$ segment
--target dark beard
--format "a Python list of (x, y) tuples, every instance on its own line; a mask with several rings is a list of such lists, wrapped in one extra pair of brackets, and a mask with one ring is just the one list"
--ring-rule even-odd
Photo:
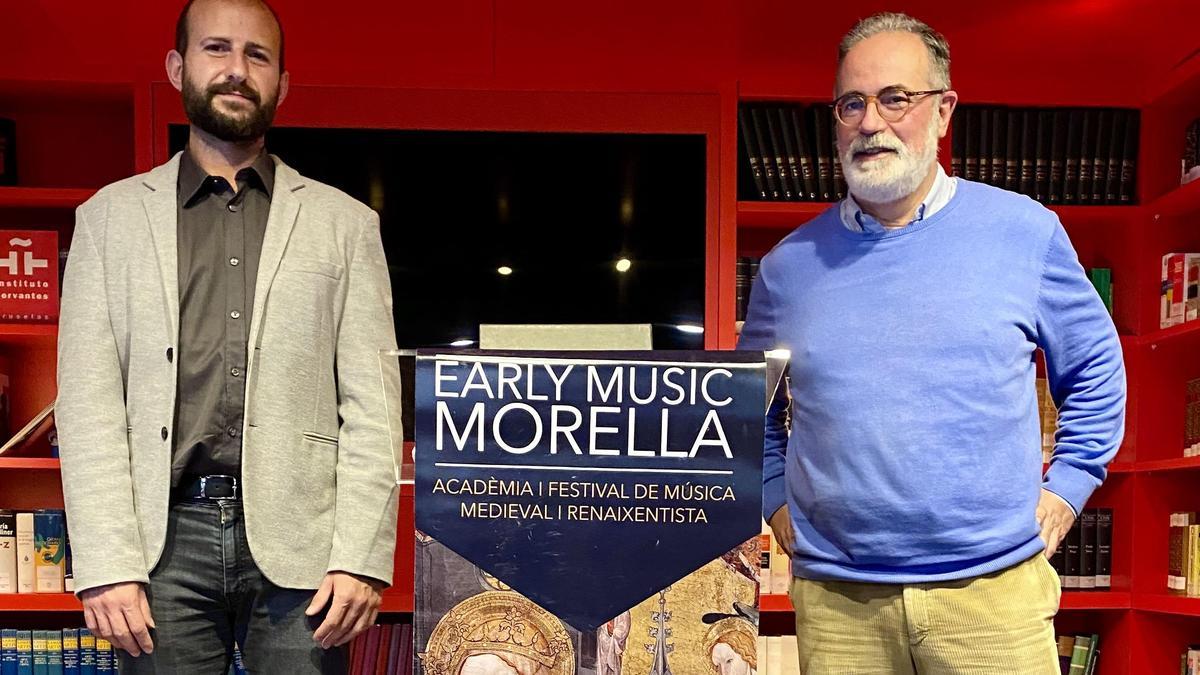
[[(226, 82), (210, 86), (204, 92), (192, 85), (185, 74), (182, 95), (185, 113), (192, 124), (222, 141), (233, 143), (242, 143), (256, 140), (262, 137), (270, 126), (276, 110), (277, 98), (263, 102), (259, 94), (244, 83)], [(253, 106), (249, 114), (242, 116), (232, 116), (216, 110), (214, 99), (218, 94), (239, 93)]]

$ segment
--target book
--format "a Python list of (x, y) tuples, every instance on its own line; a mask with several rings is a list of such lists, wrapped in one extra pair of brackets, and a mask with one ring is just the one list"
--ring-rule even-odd
[(829, 114), (829, 109), (822, 106), (813, 106), (809, 108), (814, 134), (814, 155), (816, 159), (818, 192), (822, 201), (832, 201), (834, 196), (833, 173), (833, 162), (831, 154), (832, 145)]
[(1036, 162), (1037, 148), (1037, 116), (1035, 111), (1023, 110), (1022, 114), (1020, 182), (1017, 191), (1031, 197), (1035, 195)]
[(63, 675), (80, 675), (80, 660), (79, 629), (62, 629), (62, 657)]
[(1108, 157), (1108, 145), (1111, 137), (1110, 132), (1113, 121), (1113, 111), (1102, 109), (1097, 112), (1098, 121), (1096, 126), (1092, 160), (1093, 166), (1091, 203), (1099, 205), (1105, 203), (1105, 193), (1107, 181)]
[(1124, 150), (1125, 128), (1132, 111), (1114, 111), (1109, 135), (1104, 204), (1120, 204), (1120, 191), (1121, 173)]
[(17, 669), (18, 675), (33, 675), (33, 636), (32, 631), (26, 630), (20, 630), (17, 634), (16, 646), (17, 656)]
[(757, 192), (759, 199), (764, 200), (768, 199), (768, 194), (762, 167), (760, 161), (761, 154), (752, 131), (750, 120), (748, 119), (749, 113), (745, 106), (739, 106), (738, 113), (738, 118), (740, 130), (740, 145), (747, 160), (751, 176)]
[(766, 124), (768, 143), (765, 149), (769, 154), (769, 159), (774, 163), (779, 189), (779, 198), (788, 201), (793, 200), (793, 190), (794, 180), (784, 153), (782, 141), (772, 108), (768, 107), (762, 110), (762, 115)]
[(992, 171), (991, 166), (992, 153), (991, 146), (991, 121), (990, 108), (975, 108), (971, 111), (976, 115), (975, 132), (979, 135), (976, 148), (978, 157), (977, 162), (977, 181), (985, 183), (990, 181)]
[(1051, 204), (1059, 204), (1064, 203), (1066, 151), (1069, 113), (1065, 110), (1059, 109), (1052, 112), (1052, 122), (1050, 160), (1047, 194), (1047, 201)]
[(951, 141), (951, 152), (950, 173), (951, 177), (965, 177), (964, 157), (966, 140), (964, 121), (968, 109), (964, 107), (959, 109), (959, 114), (952, 116)]
[(1096, 513), (1090, 509), (1084, 509), (1080, 515), (1080, 551), (1079, 590), (1095, 590), (1096, 537)]
[(0, 448), (0, 456), (4, 455), (8, 451), (22, 444), (28, 440), (40, 430), (51, 419), (51, 414), (53, 411), (53, 401), (36, 415), (20, 430), (6, 441)]
[(35, 593), (64, 593), (65, 545), (65, 516), (62, 510), (47, 509), (34, 512), (35, 582)]
[(17, 629), (2, 629), (0, 632), (0, 675), (17, 675)]
[(1137, 202), (1135, 184), (1137, 160), (1139, 149), (1140, 112), (1136, 111), (1129, 111), (1125, 127), (1125, 136), (1123, 146), (1120, 181), (1119, 182), (1119, 199), (1121, 204), (1129, 204)]
[(1068, 671), (1070, 675), (1084, 675), (1086, 670), (1087, 660), (1091, 647), (1091, 636), (1080, 635), (1075, 637), (1072, 657)]
[(789, 112), (791, 130), (794, 138), (800, 165), (804, 199), (815, 202), (818, 198), (814, 159), (813, 161), (809, 147), (807, 130), (802, 121), (800, 113), (796, 107), (790, 107)]
[(1095, 586), (1097, 590), (1111, 590), (1112, 540), (1113, 512), (1111, 508), (1100, 508), (1095, 510), (1096, 516), (1096, 567)]
[(979, 163), (980, 157), (979, 152), (978, 115), (977, 109), (973, 107), (963, 108), (964, 118), (962, 130), (965, 137), (964, 150), (964, 176), (966, 180), (977, 181), (979, 177)]
[(1080, 131), (1080, 150), (1079, 179), (1076, 195), (1076, 204), (1091, 204), (1092, 180), (1094, 169), (1094, 141), (1096, 122), (1098, 111), (1092, 110), (1084, 110)]
[(1062, 588), (1076, 590), (1080, 588), (1081, 548), (1081, 521), (1077, 518), (1064, 539), (1065, 552), (1064, 569), (1065, 573), (1062, 580)]
[(62, 633), (58, 630), (47, 630), (45, 633), (47, 644), (47, 675), (63, 675), (63, 652)]
[(772, 534), (771, 559), (770, 563), (771, 573), (771, 579), (770, 594), (785, 595), (789, 593), (792, 580), (792, 568), (790, 558), (784, 550), (778, 540)]
[(33, 593), (35, 589), (35, 560), (34, 537), (34, 515), (30, 513), (17, 513), (16, 518), (17, 589), (19, 593)]
[(1074, 649), (1075, 637), (1063, 635), (1057, 637), (1057, 644), (1060, 668), (1061, 675), (1068, 675)]
[(32, 649), (33, 659), (33, 675), (48, 675), (48, 644), (47, 635), (48, 631), (44, 630), (33, 630), (33, 645)]
[(80, 675), (95, 675), (97, 663), (96, 646), (96, 637), (86, 628), (79, 628)]
[(16, 514), (11, 511), (0, 509), (0, 594), (17, 593), (17, 547)]
[(1021, 155), (1022, 147), (1020, 142), (1021, 138), (1022, 118), (1018, 111), (1013, 110), (1008, 112), (1006, 116), (1007, 125), (1005, 147), (1005, 171), (1003, 187), (1010, 191), (1018, 191), (1020, 186), (1021, 168)]
[(1004, 188), (1007, 169), (1007, 149), (1005, 144), (1007, 129), (1006, 110), (1002, 108), (994, 108), (991, 112), (991, 120), (990, 127), (992, 136), (990, 142), (991, 156), (991, 176), (988, 182), (994, 186)]
[(1200, 596), (1200, 525), (1192, 524), (1187, 527), (1187, 542), (1185, 548), (1186, 553), (1185, 568), (1185, 594), (1193, 597)]
[(1088, 651), (1084, 666), (1084, 675), (1091, 675), (1094, 673), (1099, 652), (1099, 634), (1092, 634), (1090, 637)]
[(778, 167), (775, 163), (773, 155), (771, 154), (764, 135), (764, 124), (762, 112), (758, 107), (751, 107), (750, 112), (755, 143), (759, 151), (759, 157), (765, 184), (767, 188), (767, 192), (769, 200), (781, 200), (781, 195), (778, 176)]
[(1053, 112), (1048, 110), (1036, 111), (1036, 122), (1034, 177), (1034, 200), (1044, 203), (1048, 203), (1050, 171), (1050, 160), (1053, 126)]
[(97, 675), (102, 675), (106, 673), (115, 673), (117, 665), (114, 651), (111, 643), (107, 640), (97, 636), (95, 639), (95, 667)]
[(1188, 536), (1188, 528), (1192, 525), (1197, 523), (1196, 513), (1171, 513), (1170, 518), (1168, 563), (1168, 591), (1177, 594), (1185, 594), (1187, 590), (1187, 567), (1189, 543)]
[(1069, 111), (1068, 120), (1066, 152), (1064, 162), (1064, 189), (1062, 203), (1067, 204), (1077, 204), (1077, 192), (1079, 184), (1081, 129), (1083, 111), (1077, 109)]
[(805, 196), (801, 173), (799, 157), (793, 140), (794, 136), (790, 127), (789, 118), (789, 111), (782, 107), (777, 107), (768, 112), (776, 113), (778, 129), (782, 144), (790, 184), (791, 199), (803, 200)]

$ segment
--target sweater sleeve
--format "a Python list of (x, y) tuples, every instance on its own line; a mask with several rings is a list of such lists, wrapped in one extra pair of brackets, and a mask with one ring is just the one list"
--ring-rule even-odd
[(1062, 226), (1056, 222), (1047, 248), (1036, 310), (1037, 341), (1045, 355), (1050, 391), (1059, 410), (1059, 427), (1051, 463), (1043, 483), (1045, 489), (1063, 498), (1077, 513), (1081, 512), (1091, 494), (1105, 479), (1108, 464), (1118, 451), (1123, 438), (1126, 391), (1125, 373), (1120, 342), (1111, 317), (1088, 279)]
[[(786, 419), (789, 400), (784, 378), (771, 402), (765, 417), (763, 459), (763, 516), (767, 520), (786, 503), (785, 467), (788, 438)], [(769, 351), (778, 348), (775, 329), (776, 311), (761, 268), (753, 283), (746, 317), (738, 344), (738, 349), (749, 351)]]

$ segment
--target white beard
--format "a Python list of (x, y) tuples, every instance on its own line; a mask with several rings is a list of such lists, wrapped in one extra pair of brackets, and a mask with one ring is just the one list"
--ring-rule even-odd
[[(851, 194), (857, 199), (876, 204), (887, 204), (904, 198), (914, 193), (928, 175), (930, 169), (937, 158), (938, 146), (939, 117), (933, 116), (930, 123), (922, 150), (915, 153), (892, 134), (879, 134), (869, 137), (858, 136), (847, 148), (838, 148), (844, 175)], [(854, 160), (853, 153), (872, 148), (886, 148), (896, 152), (891, 155), (887, 155), (860, 163)]]

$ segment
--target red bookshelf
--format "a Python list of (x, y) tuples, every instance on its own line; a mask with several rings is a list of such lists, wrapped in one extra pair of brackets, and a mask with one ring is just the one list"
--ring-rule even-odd
[[(736, 256), (762, 254), (787, 232), (825, 210), (829, 204), (745, 202), (737, 199), (737, 105), (740, 100), (823, 102), (830, 96), (835, 39), (864, 13), (860, 7), (839, 4), (701, 2), (696, 11), (668, 12), (622, 4), (599, 7), (560, 3), (469, 3), (478, 12), (449, 12), (435, 3), (375, 3), (354, 18), (356, 30), (329, 32), (327, 15), (294, 7), (282, 16), (291, 34), (328, 36), (320, 48), (297, 40), (294, 64), (298, 85), (279, 111), (280, 125), (703, 134), (708, 138), (706, 345), (710, 348), (734, 348)], [(1123, 106), (1142, 110), (1137, 207), (1055, 207), (1086, 266), (1111, 266), (1116, 286), (1115, 318), (1126, 353), (1130, 394), (1126, 443), (1093, 504), (1114, 508), (1114, 587), (1111, 593), (1064, 593), (1059, 630), (1102, 634), (1105, 675), (1177, 671), (1180, 646), (1200, 641), (1200, 611), (1195, 600), (1165, 595), (1166, 515), (1176, 510), (1200, 510), (1200, 463), (1181, 458), (1182, 422), (1179, 386), (1200, 374), (1200, 324), (1157, 329), (1158, 260), (1165, 251), (1200, 250), (1200, 183), (1178, 186), (1179, 151), (1184, 128), (1200, 105), (1200, 57), (1188, 60), (1200, 11), (1193, 2), (1169, 0), (1153, 13), (1130, 1), (1097, 7), (1007, 8), (982, 14), (970, 3), (931, 5), (921, 17), (945, 32), (955, 50), (955, 82), (964, 101), (1034, 106)], [(133, 7), (70, 3), (46, 23), (44, 3), (16, 3), (5, 16), (14, 27), (9, 58), (0, 59), (0, 115), (18, 123), (19, 187), (0, 187), (0, 220), (6, 228), (57, 227), (64, 246), (69, 242), (74, 208), (100, 187), (166, 159), (166, 125), (183, 121), (177, 93), (165, 83), (160, 65), (178, 7), (165, 2)], [(0, 326), (0, 359), (12, 379), (12, 426), (19, 427), (55, 397), (54, 327)], [(58, 470), (42, 437), (12, 458), (0, 459), (0, 508), (62, 506)], [(395, 585), (385, 596), (384, 611), (412, 611), (412, 488), (402, 488)], [(0, 596), (0, 610), (14, 620), (26, 612), (79, 610), (70, 596)], [(787, 596), (766, 596), (763, 620), (790, 632)], [(93, 30), (99, 24), (119, 26), (117, 36)], [(998, 42), (978, 36), (1016, 36)], [(809, 39), (794, 40), (797, 25)]]
[(82, 603), (72, 594), (0, 594), (0, 621), (10, 620), (5, 613), (50, 612), (83, 612)]

